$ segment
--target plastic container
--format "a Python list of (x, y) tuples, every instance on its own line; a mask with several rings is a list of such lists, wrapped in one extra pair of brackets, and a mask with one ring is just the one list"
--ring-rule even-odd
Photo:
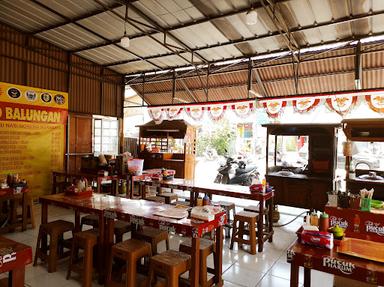
[(140, 175), (142, 174), (144, 161), (143, 159), (128, 159), (127, 163), (128, 167), (128, 172), (133, 175)]
[(210, 199), (208, 195), (206, 193), (203, 199), (203, 206), (208, 205), (210, 205)]
[(324, 212), (325, 213), (321, 213), (319, 223), (319, 231), (326, 232), (328, 231), (329, 225), (329, 216), (328, 214)]

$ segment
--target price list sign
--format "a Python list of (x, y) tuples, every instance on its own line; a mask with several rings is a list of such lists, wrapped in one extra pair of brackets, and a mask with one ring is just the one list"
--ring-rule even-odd
[(0, 82), (0, 177), (4, 177), (9, 173), (18, 174), (20, 178), (27, 180), (29, 186), (35, 197), (49, 193), (51, 188), (51, 172), (54, 170), (63, 170), (64, 166), (65, 138), (65, 134), (68, 112), (68, 94), (66, 93), (23, 86)]

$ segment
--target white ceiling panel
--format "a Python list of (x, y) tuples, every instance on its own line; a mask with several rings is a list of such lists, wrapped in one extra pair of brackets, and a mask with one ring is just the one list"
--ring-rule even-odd
[(102, 65), (123, 61), (135, 59), (137, 59), (137, 57), (122, 49), (114, 45), (110, 45), (102, 47), (84, 51), (77, 53), (77, 54), (86, 58), (94, 61)]
[(145, 61), (136, 61), (138, 62), (134, 62), (127, 64), (125, 64), (109, 67), (113, 70), (119, 73), (125, 74), (127, 73), (131, 73), (145, 71), (156, 69), (156, 67), (150, 64)]

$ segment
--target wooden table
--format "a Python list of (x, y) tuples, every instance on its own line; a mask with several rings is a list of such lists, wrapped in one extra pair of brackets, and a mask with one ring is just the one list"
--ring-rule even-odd
[[(3, 203), (5, 201), (9, 201), (9, 216), (7, 225), (1, 228), (0, 229), (0, 233), (5, 233), (10, 231), (14, 231), (15, 228), (21, 226), (21, 230), (24, 231), (27, 229), (27, 196), (30, 196), (30, 190), (26, 188), (20, 192), (16, 192), (13, 188), (7, 188), (5, 189), (0, 189), (0, 203)], [(17, 210), (18, 202), (20, 201), (22, 205), (22, 209), (21, 220), (18, 220)]]
[(0, 237), (0, 273), (9, 272), (8, 282), (9, 283), (3, 286), (16, 287), (24, 287), (25, 273), (25, 265), (32, 263), (32, 249), (31, 247), (3, 237)]
[(356, 257), (349, 256), (338, 253), (336, 247), (331, 250), (323, 248), (318, 248), (304, 245), (296, 241), (287, 251), (287, 260), (291, 265), (290, 287), (297, 287), (299, 283), (299, 268), (300, 266), (304, 267), (304, 286), (306, 287), (310, 286), (310, 278), (312, 269), (368, 283), (376, 285), (384, 285), (384, 264)]
[(223, 237), (223, 226), (227, 221), (225, 211), (216, 215), (214, 220), (209, 222), (195, 221), (186, 218), (182, 219), (174, 219), (152, 215), (157, 211), (169, 208), (174, 208), (174, 206), (161, 203), (137, 199), (132, 199), (120, 198), (119, 204), (114, 208), (110, 208), (104, 212), (107, 219), (107, 233), (108, 249), (109, 251), (113, 243), (113, 233), (114, 219), (120, 219), (135, 224), (149, 226), (185, 236), (192, 237), (192, 246), (190, 286), (199, 286), (199, 254), (200, 238), (206, 233), (215, 230), (216, 238), (216, 254), (214, 259), (217, 267), (215, 275), (211, 281), (217, 286), (223, 286), (222, 273), (222, 259)]
[[(39, 199), (42, 205), (41, 218), (41, 223), (44, 224), (48, 222), (48, 205), (53, 205), (65, 208), (72, 208), (75, 212), (75, 230), (80, 232), (80, 212), (98, 215), (99, 220), (99, 225), (98, 229), (99, 233), (99, 243), (98, 254), (99, 258), (104, 258), (105, 232), (105, 222), (104, 211), (108, 208), (112, 208), (119, 205), (120, 199), (119, 197), (112, 196), (95, 193), (90, 197), (67, 196), (63, 193), (58, 194), (41, 196)], [(103, 282), (105, 271), (104, 260), (98, 260), (99, 282)], [(47, 245), (47, 240), (45, 237), (42, 244)]]
[[(259, 213), (257, 227), (258, 252), (262, 252), (264, 243), (266, 241), (272, 242), (273, 238), (273, 206), (274, 192), (260, 193), (250, 192), (249, 187), (246, 186), (218, 184), (214, 183), (208, 184), (202, 184), (190, 180), (176, 179), (165, 181), (153, 181), (149, 179), (144, 179), (140, 181), (141, 187), (141, 193), (144, 199), (145, 197), (145, 193), (144, 186), (153, 186), (161, 188), (168, 188), (182, 190), (190, 192), (190, 202), (192, 206), (194, 205), (199, 193), (204, 193), (210, 195), (218, 195), (236, 198), (239, 198), (259, 201)], [(268, 229), (265, 233), (263, 226), (264, 226), (264, 216), (263, 216), (265, 208), (268, 208)]]

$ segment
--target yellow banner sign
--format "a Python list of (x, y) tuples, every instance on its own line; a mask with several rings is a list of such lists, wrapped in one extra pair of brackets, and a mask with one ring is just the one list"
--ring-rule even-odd
[(0, 82), (0, 174), (4, 179), (8, 173), (18, 174), (20, 178), (27, 180), (29, 186), (35, 197), (44, 194), (50, 193), (51, 183), (51, 172), (54, 170), (63, 170), (64, 166), (65, 140), (65, 130), (68, 113), (68, 94), (66, 93), (29, 87)]

